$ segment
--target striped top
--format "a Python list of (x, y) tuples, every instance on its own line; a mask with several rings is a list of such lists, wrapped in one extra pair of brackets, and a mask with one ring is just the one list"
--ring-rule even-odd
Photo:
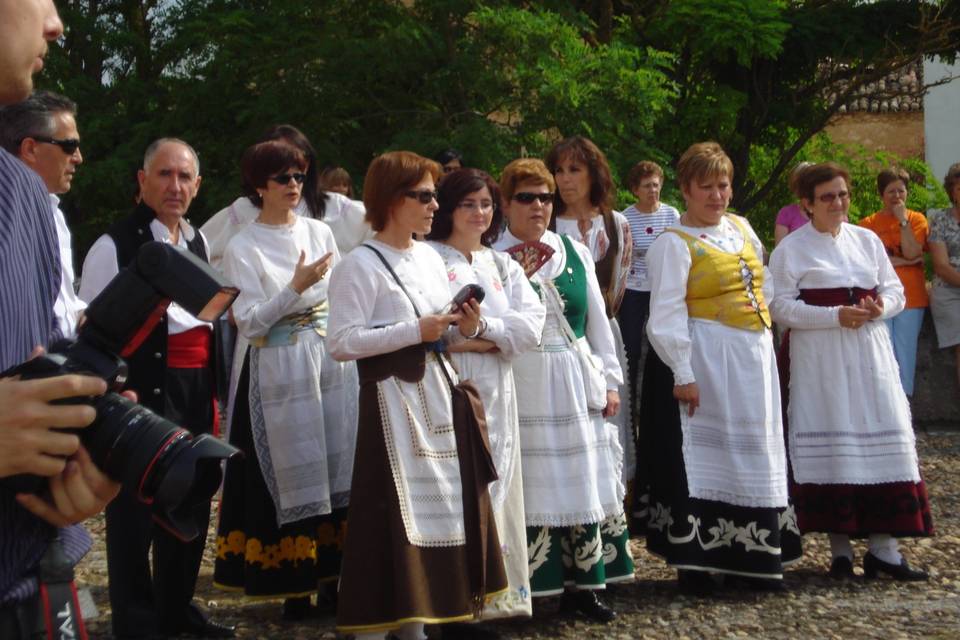
[(633, 204), (622, 212), (630, 225), (633, 244), (632, 263), (627, 279), (627, 288), (636, 291), (650, 291), (650, 284), (647, 277), (647, 270), (646, 253), (652, 243), (665, 229), (678, 223), (680, 218), (679, 212), (673, 207), (662, 202), (659, 207), (654, 213), (640, 213)]
[[(40, 178), (12, 155), (0, 148), (0, 371), (4, 371), (28, 358), (34, 346), (47, 344), (60, 337), (54, 321), (53, 309), (61, 279), (60, 258), (53, 214), (47, 192)], [(50, 541), (58, 533), (54, 528), (25, 511), (15, 502), (13, 492), (0, 487), (0, 605), (23, 600), (37, 591), (36, 578), (25, 577), (37, 563)], [(60, 531), (68, 557), (78, 560), (90, 546), (89, 536), (80, 527), (69, 527)]]

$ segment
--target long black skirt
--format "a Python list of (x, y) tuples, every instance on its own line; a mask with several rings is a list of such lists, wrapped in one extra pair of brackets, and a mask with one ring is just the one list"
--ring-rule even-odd
[(214, 583), (223, 589), (242, 591), (247, 595), (258, 597), (300, 597), (316, 592), (319, 583), (336, 580), (339, 576), (343, 545), (346, 533), (346, 508), (336, 509), (332, 513), (278, 526), (274, 502), (266, 486), (253, 443), (248, 399), (249, 379), (249, 354), (244, 358), (230, 431), (230, 442), (244, 453), (243, 458), (233, 458), (227, 462), (217, 537), (217, 552), (214, 571)]
[(642, 449), (646, 468), (637, 472), (647, 486), (637, 488), (646, 501), (645, 532), (648, 550), (664, 558), (668, 564), (678, 569), (688, 569), (766, 578), (780, 578), (785, 565), (801, 556), (801, 537), (792, 507), (782, 508), (745, 507), (717, 501), (689, 497), (682, 447), (682, 434), (678, 402), (673, 397), (674, 378), (671, 371), (651, 348), (645, 362), (640, 409), (640, 433), (638, 449)]

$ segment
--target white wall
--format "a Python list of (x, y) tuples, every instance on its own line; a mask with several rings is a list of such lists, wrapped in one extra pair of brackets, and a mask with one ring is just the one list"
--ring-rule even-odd
[(933, 61), (923, 60), (924, 83), (930, 83), (952, 75), (955, 79), (944, 85), (931, 89), (924, 99), (925, 160), (932, 168), (934, 175), (938, 180), (942, 179), (950, 165), (960, 161), (960, 62), (950, 65), (943, 63), (939, 58)]

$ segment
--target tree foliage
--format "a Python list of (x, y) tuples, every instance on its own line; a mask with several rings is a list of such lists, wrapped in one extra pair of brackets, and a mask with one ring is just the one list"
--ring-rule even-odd
[(920, 55), (955, 55), (960, 17), (957, 2), (821, 0), (544, 0), (539, 2), (494, 0), (326, 0), (62, 0), (59, 5), (68, 29), (41, 83), (78, 101), (85, 162), (66, 201), (82, 247), (131, 205), (135, 172), (148, 141), (159, 136), (182, 136), (200, 151), (204, 183), (191, 215), (198, 223), (237, 196), (240, 153), (271, 124), (288, 121), (305, 130), (323, 161), (346, 166), (359, 186), (371, 157), (387, 149), (407, 148), (430, 156), (448, 146), (463, 150), (469, 163), (497, 174), (506, 162), (521, 155), (542, 155), (556, 137), (578, 134), (591, 136), (609, 156), (616, 178), (640, 159), (653, 158), (670, 170), (675, 158), (693, 141), (716, 138), (728, 150), (736, 165), (736, 206), (756, 219), (773, 216), (773, 204), (783, 197), (782, 172), (816, 147), (815, 137), (854, 91)]

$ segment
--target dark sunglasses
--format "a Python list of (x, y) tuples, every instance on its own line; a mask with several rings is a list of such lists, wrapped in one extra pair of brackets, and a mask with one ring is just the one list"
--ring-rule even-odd
[(405, 191), (403, 195), (417, 200), (422, 204), (428, 204), (437, 199), (438, 193), (434, 190), (425, 189), (421, 190), (415, 190)]
[(63, 152), (68, 155), (73, 155), (79, 148), (80, 144), (80, 140), (75, 138), (65, 139), (56, 139), (47, 137), (35, 136), (30, 136), (37, 142), (55, 145), (60, 147)]
[(295, 173), (285, 173), (270, 177), (269, 179), (281, 185), (287, 185), (292, 178), (297, 184), (303, 184), (306, 178), (306, 174), (301, 172)]
[(513, 199), (523, 204), (530, 204), (537, 200), (539, 200), (541, 204), (546, 204), (552, 201), (553, 197), (553, 193), (547, 192), (545, 193), (520, 192), (513, 195)]

